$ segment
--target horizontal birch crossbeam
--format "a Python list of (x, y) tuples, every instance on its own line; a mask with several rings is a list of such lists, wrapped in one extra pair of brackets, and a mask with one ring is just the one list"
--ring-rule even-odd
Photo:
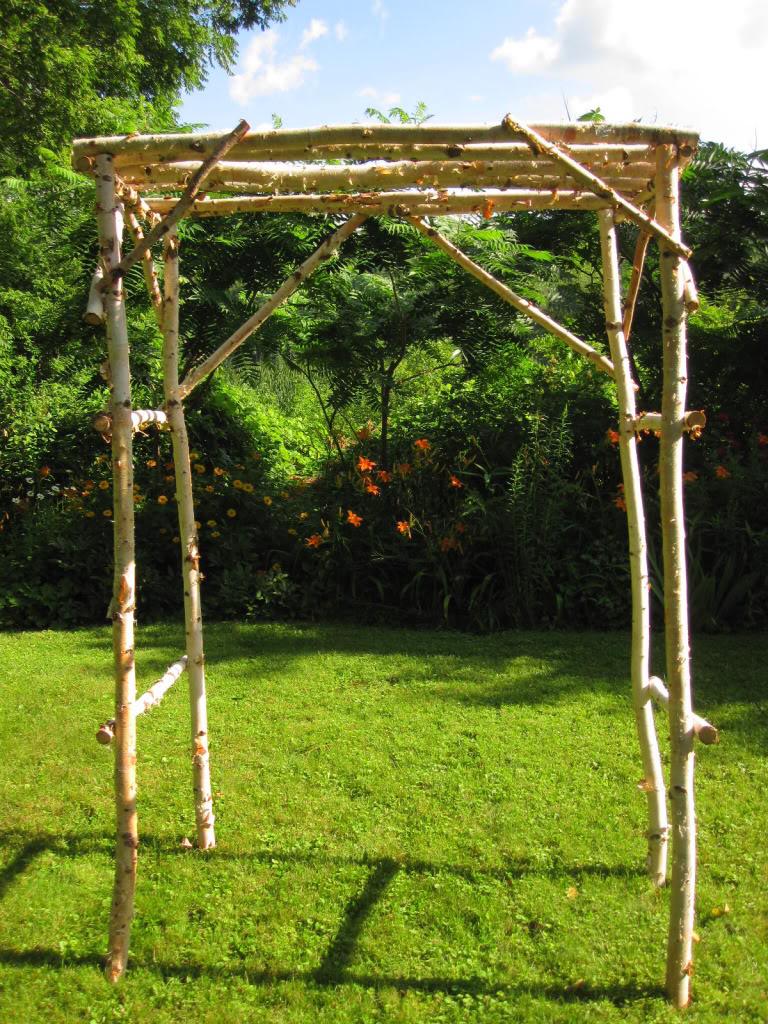
[(654, 219), (622, 196), (604, 180), (594, 174), (565, 152), (549, 141), (533, 129), (514, 120), (508, 114), (505, 120), (511, 130), (521, 134), (528, 140), (534, 153), (549, 156), (558, 161), (566, 173), (571, 175), (596, 194), (612, 200), (613, 205), (622, 210), (625, 215), (639, 226), (654, 236), (672, 251), (685, 260), (690, 257), (691, 251)]
[[(525, 163), (510, 161), (403, 161), (337, 165), (276, 163), (243, 163), (221, 161), (207, 179), (206, 186), (209, 191), (235, 191), (265, 193), (320, 192), (331, 190), (361, 190), (417, 186), (426, 188), (479, 187), (584, 189), (583, 180), (571, 174), (564, 173), (555, 160), (534, 160)], [(121, 168), (121, 175), (135, 190), (145, 190), (161, 186), (183, 188), (202, 165), (193, 161), (148, 165), (132, 165)], [(611, 188), (633, 196), (645, 192), (655, 175), (655, 165), (649, 162), (625, 164), (607, 164), (599, 166), (604, 180)]]
[[(694, 713), (691, 715), (693, 731), (700, 741), (706, 745), (713, 745), (719, 743), (719, 731), (705, 719)], [(659, 677), (651, 676), (648, 681), (648, 690), (651, 696), (666, 708), (669, 704), (669, 693), (664, 683)]]
[[(521, 132), (515, 131), (506, 118), (501, 124), (440, 125), (431, 123), (420, 125), (376, 125), (362, 124), (248, 132), (231, 153), (237, 159), (264, 158), (300, 151), (307, 153), (330, 147), (381, 147), (425, 145), (443, 147), (459, 147), (497, 143), (525, 145), (530, 140)], [(73, 147), (73, 166), (83, 170), (83, 158), (110, 152), (118, 168), (123, 163), (142, 163), (189, 159), (204, 159), (213, 152), (224, 134), (215, 132), (195, 135), (182, 133), (163, 135), (94, 137), (75, 140)], [(573, 122), (565, 124), (539, 124), (531, 126), (539, 135), (550, 142), (568, 146), (578, 158), (585, 155), (575, 147), (591, 146), (674, 145), (683, 161), (691, 157), (698, 142), (698, 134), (668, 127), (637, 124), (600, 124), (588, 122)], [(460, 154), (446, 148), (445, 156), (454, 157)], [(400, 152), (397, 156), (408, 157), (409, 152)]]
[[(136, 716), (144, 713), (159, 704), (166, 694), (187, 668), (189, 658), (185, 655), (170, 666), (159, 680), (155, 683), (133, 703), (133, 711)], [(103, 745), (108, 745), (114, 737), (116, 723), (113, 718), (101, 724), (96, 734), (97, 741)]]
[(563, 342), (574, 351), (588, 359), (597, 368), (608, 375), (615, 378), (615, 372), (613, 363), (587, 343), (583, 341), (537, 307), (523, 298), (487, 272), (436, 230), (428, 225), (417, 217), (407, 217), (409, 221), (424, 235), (472, 276), (484, 284), (498, 296)]
[[(424, 191), (412, 190), (356, 193), (298, 194), (274, 196), (240, 196), (229, 198), (206, 198), (195, 201), (187, 212), (194, 217), (225, 216), (237, 213), (282, 212), (322, 213), (346, 212), (397, 217), (411, 215), (433, 216), (478, 213), (489, 216), (493, 213), (549, 209), (596, 210), (610, 208), (610, 201), (584, 192), (551, 190), (498, 190), (486, 189), (465, 191), (440, 190)], [(163, 213), (173, 208), (176, 200), (172, 198), (149, 198), (145, 201), (152, 211)]]
[[(167, 427), (168, 422), (166, 413), (162, 410), (145, 410), (139, 409), (131, 411), (131, 424), (133, 432), (139, 432), (152, 425), (162, 428)], [(112, 431), (112, 415), (106, 411), (100, 411), (92, 418), (91, 423), (94, 430), (103, 435), (109, 435)]]
[[(662, 414), (657, 412), (641, 412), (633, 421), (634, 430), (638, 432), (643, 431), (661, 432), (662, 426)], [(691, 410), (685, 412), (683, 416), (683, 430), (698, 437), (706, 425), (707, 419), (705, 410)]]
[(259, 309), (200, 365), (190, 371), (179, 386), (179, 397), (184, 398), (204, 379), (220, 365), (250, 336), (257, 331), (279, 306), (288, 299), (325, 260), (368, 218), (362, 214), (355, 214), (321, 244)]

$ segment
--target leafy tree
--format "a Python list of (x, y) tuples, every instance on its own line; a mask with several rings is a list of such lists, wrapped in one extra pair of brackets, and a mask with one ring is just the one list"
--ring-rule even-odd
[(179, 92), (202, 86), (212, 65), (231, 68), (236, 55), (235, 35), (239, 30), (266, 26), (269, 22), (282, 19), (296, 0), (116, 0), (108, 5), (89, 0), (59, 0), (54, 4), (33, 0), (6, 0), (0, 7), (0, 123), (4, 124), (0, 149), (0, 175), (27, 173), (40, 165), (40, 146), (57, 153), (63, 151), (73, 137), (98, 132), (168, 129), (173, 125), (172, 111)]

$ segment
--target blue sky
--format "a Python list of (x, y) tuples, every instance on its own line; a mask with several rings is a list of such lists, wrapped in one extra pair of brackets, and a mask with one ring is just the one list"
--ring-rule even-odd
[(625, 0), (484, 0), (478, 3), (453, 3), (448, 0), (300, 0), (284, 22), (267, 31), (242, 34), (235, 77), (214, 71), (206, 88), (184, 99), (182, 119), (226, 130), (244, 116), (254, 128), (268, 126), (274, 112), (288, 128), (363, 120), (366, 106), (384, 109), (396, 104), (410, 109), (423, 100), (437, 122), (498, 122), (506, 112), (527, 121), (567, 121), (598, 104), (609, 119), (684, 125), (740, 149), (768, 147), (768, 105), (764, 103), (768, 47), (768, 2), (762, 0), (650, 0), (639, 4)]

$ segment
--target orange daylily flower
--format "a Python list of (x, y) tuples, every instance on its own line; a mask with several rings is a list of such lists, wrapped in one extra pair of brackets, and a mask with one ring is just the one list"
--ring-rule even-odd
[(412, 471), (412, 464), (407, 462), (402, 463), (395, 464), (395, 469), (398, 474), (402, 477), (407, 477)]
[(363, 523), (363, 518), (351, 510), (347, 510), (347, 522), (355, 527), (359, 527)]
[(386, 484), (391, 482), (392, 478), (392, 473), (386, 470), (379, 470), (376, 475), (379, 481)]
[(412, 536), (410, 523), (405, 520), (401, 521), (396, 521), (396, 528), (399, 533), (410, 538)]
[(614, 504), (616, 508), (622, 511), (626, 512), (627, 508), (625, 500), (622, 496), (619, 496), (614, 499)]
[(683, 480), (687, 483), (694, 482), (698, 480), (698, 474), (694, 471), (688, 471), (683, 474)]
[(316, 533), (305, 539), (306, 546), (310, 548), (318, 548), (323, 542), (323, 538), (321, 534)]
[(167, 504), (168, 500), (168, 499), (167, 495), (162, 494), (158, 496), (157, 500), (158, 504), (162, 505)]
[(357, 462), (357, 467), (360, 472), (367, 472), (372, 470), (376, 467), (376, 462), (363, 456), (359, 456)]
[(220, 476), (224, 475), (225, 471), (225, 470), (220, 467), (213, 467), (213, 472), (215, 476)]
[(40, 477), (46, 477), (50, 475), (51, 471), (50, 467), (45, 465), (40, 468), (39, 473)]
[(731, 473), (726, 467), (722, 465), (718, 465), (715, 470), (715, 475), (720, 479), (726, 479), (731, 477)]
[(148, 459), (146, 462), (147, 467), (150, 468), (155, 468), (157, 465), (157, 461), (154, 459)]
[(365, 479), (365, 488), (366, 492), (377, 497), (380, 493), (380, 488), (376, 485), (369, 479)]
[(618, 432), (614, 430), (609, 429), (606, 434), (608, 441), (612, 444), (616, 444), (620, 441), (620, 436)]
[(768, 434), (762, 433), (758, 433), (758, 446), (763, 447), (768, 446)]
[(454, 474), (451, 474), (450, 479), (450, 485), (451, 487), (459, 489), (464, 487), (464, 485), (460, 479)]
[(414, 447), (420, 451), (427, 451), (431, 446), (430, 442), (426, 438), (417, 439), (414, 443)]

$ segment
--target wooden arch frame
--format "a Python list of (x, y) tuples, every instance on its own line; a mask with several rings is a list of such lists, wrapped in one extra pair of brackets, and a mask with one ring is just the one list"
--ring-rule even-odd
[[(686, 314), (698, 301), (680, 232), (679, 176), (695, 149), (699, 137), (672, 128), (584, 123), (527, 127), (508, 116), (497, 126), (347, 126), (251, 133), (244, 121), (231, 133), (79, 139), (74, 143), (73, 166), (95, 177), (100, 253), (85, 316), (89, 323), (106, 323), (111, 405), (93, 424), (111, 438), (114, 494), (114, 588), (111, 606), (116, 689), (115, 716), (98, 731), (102, 743), (115, 739), (117, 832), (115, 887), (111, 913), (107, 975), (114, 982), (126, 970), (139, 845), (136, 810), (136, 716), (156, 703), (184, 671), (188, 673), (192, 711), (192, 758), (198, 848), (207, 849), (216, 844), (209, 767), (198, 544), (183, 400), (250, 335), (369, 217), (384, 214), (405, 218), (475, 278), (615, 380), (619, 414), (619, 445), (629, 532), (632, 605), (631, 689), (643, 764), (641, 788), (648, 802), (648, 871), (655, 886), (665, 884), (668, 836), (671, 830), (672, 859), (666, 991), (678, 1008), (690, 1001), (696, 860), (693, 738), (716, 743), (717, 731), (692, 711), (683, 510), (683, 436), (704, 427), (703, 413), (686, 411)], [(176, 225), (181, 218), (267, 211), (344, 212), (350, 215), (255, 314), (180, 382), (178, 371), (179, 282)], [(610, 360), (482, 269), (424, 220), (425, 216), (539, 209), (595, 210), (600, 227), (606, 328)], [(132, 433), (150, 424), (169, 427), (172, 435), (185, 608), (186, 654), (137, 700), (134, 660), (135, 571)], [(663, 326), (663, 389), (660, 412), (638, 412), (627, 344), (647, 246), (653, 238), (660, 246)], [(636, 433), (645, 428), (660, 432), (659, 470), (663, 553), (667, 685), (650, 674), (649, 579)], [(122, 276), (139, 261), (163, 337), (163, 410), (133, 410)], [(619, 218), (632, 220), (640, 229), (628, 292), (622, 302), (616, 224)], [(668, 707), (671, 748), (670, 785), (671, 829), (667, 817), (665, 784), (653, 718), (652, 698)], [(152, 245), (163, 241), (163, 293), (153, 266)], [(121, 252), (124, 217), (135, 246), (126, 256)], [(171, 199), (157, 191), (182, 192)], [(204, 182), (215, 198), (200, 193)]]

